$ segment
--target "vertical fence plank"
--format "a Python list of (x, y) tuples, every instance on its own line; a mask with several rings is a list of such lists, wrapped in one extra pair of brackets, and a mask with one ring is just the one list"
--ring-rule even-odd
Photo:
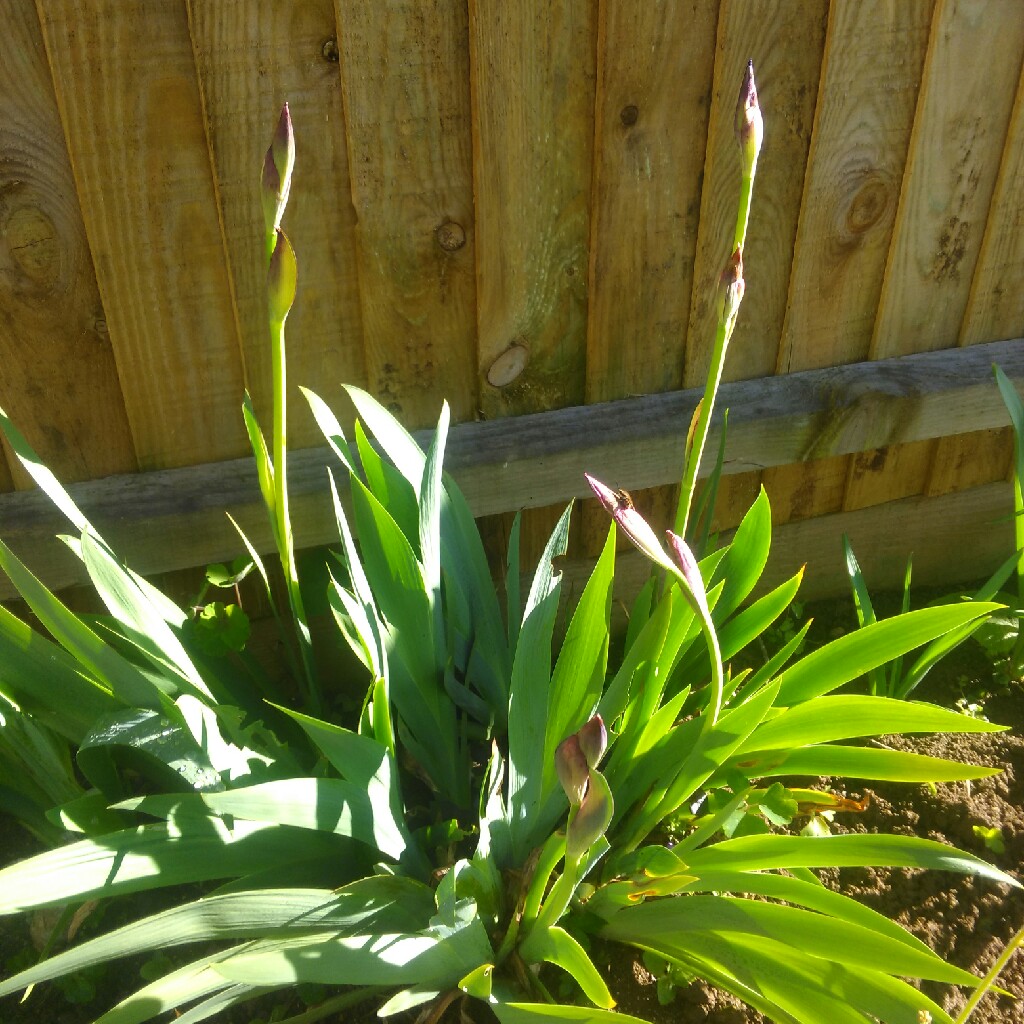
[[(474, 175), (476, 201), (479, 364), (482, 412), (491, 418), (583, 403), (585, 396), (588, 261), (594, 132), (596, 4), (559, 0), (537, 6), (507, 3), (502, 0), (469, 0), (472, 68)], [(555, 510), (541, 510), (524, 518), (523, 539), (524, 560), (530, 565), (545, 541)]]
[[(717, 282), (731, 250), (740, 183), (739, 160), (734, 125), (736, 101), (746, 60), (752, 57), (766, 128), (765, 141), (758, 166), (744, 258), (747, 288), (725, 369), (725, 379), (754, 378), (774, 371), (785, 311), (790, 268), (819, 81), (828, 5), (826, 0), (723, 0), (719, 18), (713, 94), (683, 380), (686, 387), (700, 387), (706, 378), (715, 331)], [(738, 523), (759, 483), (759, 474), (743, 475), (725, 481), (719, 496), (716, 523), (720, 528)]]
[[(907, 0), (896, 4), (883, 0), (835, 0), (830, 11), (820, 91), (795, 249), (786, 318), (776, 372), (785, 373), (859, 361), (867, 358), (899, 196), (935, 0)], [(842, 509), (849, 461), (846, 456), (767, 470), (764, 477), (777, 522), (835, 512)]]
[(366, 384), (354, 241), (354, 212), (351, 205), (334, 10), (331, 0), (286, 5), (267, 0), (189, 0), (190, 27), (200, 78), (223, 219), (224, 238), (238, 312), (247, 383), (259, 417), (268, 430), (271, 414), (271, 373), (266, 311), (266, 270), (259, 188), (263, 159), (284, 101), (288, 102), (296, 133), (297, 157), (294, 184), (284, 225), (296, 249), (299, 263), (299, 290), (288, 324), (289, 443), (297, 448), (323, 442), (296, 386), (311, 387), (333, 401), (341, 382)]
[[(1023, 336), (1024, 332), (1024, 218), (1021, 209), (1021, 198), (1024, 194), (1024, 75), (1022, 71), (1002, 160), (960, 335), (960, 345), (968, 345)], [(937, 495), (1001, 479), (1007, 473), (1012, 455), (1012, 432), (1008, 429), (974, 433), (942, 439), (937, 443), (928, 484), (928, 494)]]
[(38, 6), (110, 336), (124, 388), (126, 408), (141, 469), (191, 464), (243, 454), (246, 446), (238, 405), (242, 389), (241, 359), (185, 7), (181, 0), (73, 0), (55, 5), (39, 0)]
[(473, 73), (475, 182), (477, 209), (478, 318), (483, 411), (491, 417), (582, 403), (585, 393), (588, 248), (593, 141), (596, 14), (594, 4), (560, 0), (538, 6), (511, 4), (498, 0), (470, 0), (470, 27)]
[[(0, 39), (0, 151), (0, 360), (0, 402), (47, 464), (67, 483), (135, 469), (135, 456), (121, 392), (50, 77), (34, 0), (14, 0), (7, 5), (4, 31)], [(30, 478), (14, 460), (0, 476), (0, 489), (31, 486)]]
[(476, 410), (474, 245), (467, 15), (464, 6), (441, 0), (391, 0), (373, 5), (335, 1), (353, 201), (355, 209), (358, 267), (369, 388), (411, 428), (436, 422), (441, 396), (448, 398), (455, 419), (465, 419)]
[[(872, 339), (871, 356), (877, 358), (956, 346), (979, 253), (1024, 53), (1024, 18), (1006, 18), (1004, 0), (939, 0), (934, 16), (906, 172)], [(934, 447), (929, 441), (903, 450), (892, 448), (859, 456), (852, 463), (844, 506), (850, 510), (923, 492), (926, 485)]]
[[(682, 380), (684, 348), (695, 251), (719, 0), (684, 5), (664, 0), (638, 5), (630, 0), (606, 0), (600, 5), (597, 56), (596, 131), (591, 237), (586, 382), (587, 403), (672, 390)], [(670, 524), (673, 489), (660, 488), (632, 497), (653, 522)], [(607, 530), (608, 515), (594, 503), (584, 507), (584, 545), (595, 555)], [(679, 423), (681, 437), (688, 424)]]

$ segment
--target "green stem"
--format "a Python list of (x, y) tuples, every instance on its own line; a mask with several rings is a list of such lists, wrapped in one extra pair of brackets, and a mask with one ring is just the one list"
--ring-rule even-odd
[(1016, 950), (1024, 945), (1024, 925), (1004, 947), (1002, 952), (970, 997), (954, 1024), (965, 1024), (968, 1019), (983, 997), (994, 984), (998, 976), (1005, 967)]
[[(718, 321), (706, 385), (694, 434), (693, 445), (685, 460), (682, 484), (673, 529), (676, 534), (685, 538), (694, 497), (699, 469), (705, 447), (718, 390), (720, 386), (728, 344), (736, 322), (736, 309), (730, 314), (724, 311)], [(743, 173), (732, 252), (738, 250), (742, 253), (746, 237), (756, 166), (756, 158), (748, 173)]]

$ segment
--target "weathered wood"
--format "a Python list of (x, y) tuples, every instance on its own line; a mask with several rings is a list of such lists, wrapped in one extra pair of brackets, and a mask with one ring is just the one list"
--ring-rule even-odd
[[(239, 319), (246, 382), (259, 417), (268, 431), (272, 411), (270, 349), (266, 309), (266, 262), (259, 186), (263, 159), (284, 102), (288, 102), (296, 133), (297, 155), (294, 183), (284, 225), (299, 250), (299, 292), (288, 322), (288, 382), (315, 388), (342, 381), (366, 384), (354, 240), (355, 213), (350, 202), (330, 200), (350, 190), (334, 11), (331, 0), (286, 4), (265, 0), (188, 0), (189, 24), (199, 74), (234, 297)], [(290, 388), (289, 442), (298, 448), (322, 441), (304, 401)]]
[[(124, 405), (54, 94), (34, 0), (12, 0), (4, 9), (4, 30), (0, 37), (0, 145), (0, 359), (0, 402), (47, 462), (58, 462), (67, 480), (82, 480), (135, 469), (135, 457)], [(18, 487), (30, 486), (30, 479), (12, 459), (14, 481)], [(0, 477), (0, 489), (12, 482), (6, 466)]]
[[(673, 390), (681, 383), (700, 203), (710, 99), (707, 86), (713, 71), (718, 0), (701, 0), (696, 4), (636, 3), (632, 0), (614, 0), (600, 5), (597, 50), (597, 86), (585, 397), (588, 403)], [(607, 534), (607, 514), (595, 503), (586, 503), (581, 518), (582, 553), (597, 555)], [(653, 522), (671, 522), (676, 491), (673, 487), (633, 496)]]
[(351, 178), (351, 201), (355, 207), (358, 271), (368, 377), (371, 390), (409, 425), (425, 426), (434, 420), (441, 393), (460, 419), (475, 413), (477, 396), (474, 254), (476, 250), (473, 201), (468, 28), (466, 6), (442, 0), (394, 0), (373, 4), (335, 1)]
[[(909, 0), (896, 4), (875, 0), (841, 0), (830, 7), (821, 84), (808, 163), (785, 322), (775, 371), (782, 373), (867, 359), (900, 190), (920, 82), (934, 0)], [(849, 467), (846, 460), (767, 470), (764, 480), (779, 522), (837, 511), (842, 507)]]
[(125, 403), (139, 464), (145, 469), (196, 463), (240, 455), (248, 447), (237, 406), (242, 388), (241, 358), (185, 6), (176, 0), (126, 4), (115, 0), (72, 0), (56, 4), (38, 0), (38, 10), (109, 332), (121, 380), (125, 383)]
[[(872, 340), (871, 358), (883, 358), (929, 348), (948, 348), (958, 343), (990, 206), (1024, 54), (1024, 17), (1002, 20), (1007, 8), (1002, 0), (939, 0), (934, 14), (907, 167)], [(915, 453), (890, 451), (857, 463), (849, 475), (846, 508), (887, 501), (926, 485), (935, 447), (925, 443)]]
[[(744, 254), (746, 293), (723, 374), (727, 381), (771, 374), (777, 362), (806, 163), (817, 97), (828, 4), (815, 0), (794, 3), (784, 0), (723, 0), (720, 14), (698, 242), (687, 339), (684, 387), (697, 387), (706, 379), (716, 327), (716, 300), (719, 277), (732, 250), (740, 183), (738, 150), (735, 133), (735, 112), (742, 72), (748, 58), (753, 58), (758, 90), (766, 126), (766, 139), (759, 159)], [(745, 510), (747, 494), (756, 492), (760, 478), (723, 489), (717, 504), (717, 521), (724, 525), (736, 525)]]
[(584, 398), (591, 173), (593, 151), (596, 5), (560, 0), (538, 5), (511, 4), (502, 0), (470, 0), (470, 42), (473, 71), (474, 180), (476, 197), (479, 361), (482, 384), (481, 409), (492, 417), (580, 404)]
[[(1024, 278), (1024, 221), (1019, 207), (1024, 193), (1024, 72), (1023, 68), (999, 172), (959, 339), (961, 346), (1024, 335), (1024, 290), (1020, 283)], [(1008, 429), (937, 441), (928, 483), (928, 494), (939, 494), (1002, 478), (1009, 470), (1013, 447), (1012, 434)]]
[[(1001, 426), (1007, 417), (991, 375), (991, 362), (999, 362), (1018, 386), (1024, 385), (1024, 343), (1019, 340), (724, 385), (721, 400), (731, 408), (726, 474), (739, 474), (813, 458), (873, 449), (882, 445), (935, 438), (955, 429)], [(632, 489), (663, 484), (675, 476), (681, 453), (681, 424), (688, 422), (700, 392), (684, 391), (523, 416), (511, 421), (487, 421), (455, 425), (449, 442), (447, 464), (479, 516), (589, 495), (582, 473), (589, 470), (614, 485)], [(239, 553), (239, 541), (222, 513), (229, 509), (259, 549), (267, 550), (271, 536), (259, 498), (251, 460), (241, 459), (214, 465), (120, 477), (74, 485), (72, 491), (99, 528), (133, 567), (147, 573), (220, 560)], [(0, 495), (0, 534), (50, 586), (64, 586), (82, 578), (72, 555), (51, 536), (66, 526), (39, 492)], [(332, 541), (336, 529), (326, 496), (328, 455), (324, 449), (296, 452), (288, 462), (295, 536), (300, 547)], [(0, 581), (0, 599), (10, 596), (9, 584)]]

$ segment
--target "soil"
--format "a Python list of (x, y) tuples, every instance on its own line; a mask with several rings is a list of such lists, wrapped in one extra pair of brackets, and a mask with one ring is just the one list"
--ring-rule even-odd
[[(992, 682), (992, 664), (975, 644), (964, 644), (927, 677), (915, 697), (951, 707), (963, 696), (982, 701), (981, 712), (991, 721), (1011, 727), (1004, 732), (964, 736), (882, 737), (884, 745), (1000, 768), (1001, 774), (973, 783), (940, 785), (933, 790), (918, 786), (879, 784), (859, 792), (838, 779), (835, 785), (870, 801), (866, 812), (837, 818), (835, 830), (910, 834), (942, 841), (976, 854), (1017, 876), (1024, 861), (1024, 692), (1019, 681), (1001, 685)], [(980, 976), (988, 970), (1024, 922), (1024, 896), (986, 881), (943, 873), (900, 870), (846, 869), (822, 873), (824, 880), (905, 926), (947, 960)], [(675, 990), (671, 1004), (659, 1004), (655, 981), (638, 959), (618, 948), (594, 949), (594, 960), (605, 973), (620, 1010), (657, 1024), (754, 1024), (766, 1019), (727, 995), (698, 982)], [(112, 977), (97, 980), (99, 994), (79, 993), (82, 1004), (71, 1001), (76, 996), (53, 985), (43, 986), (24, 1007), (13, 997), (0, 1002), (0, 1024), (28, 1024), (45, 1020), (63, 1024), (80, 1024), (92, 1020), (115, 1001), (117, 978), (130, 978), (138, 985), (138, 965), (125, 965)], [(1024, 1024), (1024, 954), (1018, 953), (1001, 973), (998, 984), (1017, 998), (989, 993), (972, 1015), (970, 1024)], [(818, 618), (810, 639), (820, 642), (850, 626), (850, 605), (844, 602), (808, 608)], [(0, 932), (0, 971), (9, 973), (12, 958), (27, 947), (23, 922), (8, 921)], [(954, 1017), (965, 1004), (963, 991), (926, 982), (926, 993)], [(10, 824), (4, 821), (2, 863), (33, 853), (12, 841)], [(999, 827), (1003, 849), (990, 849), (973, 827)], [(326, 1019), (357, 1024), (378, 1020), (367, 1008)], [(460, 1020), (457, 1001), (443, 1019)], [(251, 1016), (266, 1015), (270, 1008), (252, 1006)], [(247, 1024), (250, 1013), (233, 1014), (232, 1020)], [(291, 1014), (303, 1007), (287, 1007)]]

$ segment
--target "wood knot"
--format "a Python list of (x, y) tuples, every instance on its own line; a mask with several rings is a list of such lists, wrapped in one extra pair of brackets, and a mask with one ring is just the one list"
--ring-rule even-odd
[(493, 361), (486, 374), (488, 383), (497, 388), (505, 387), (517, 379), (524, 370), (528, 360), (528, 348), (523, 344), (515, 341)]
[(61, 259), (61, 249), (56, 229), (49, 217), (36, 207), (26, 206), (15, 210), (8, 218), (4, 227), (4, 234), (12, 256), (21, 272), (35, 284), (47, 288), (54, 286), (59, 275)]
[(620, 121), (624, 127), (632, 127), (637, 123), (639, 114), (638, 107), (632, 103), (622, 108), (620, 115)]
[(459, 223), (448, 221), (439, 226), (434, 233), (440, 247), (447, 252), (455, 252), (466, 244), (466, 236), (464, 228)]
[(332, 63), (338, 63), (340, 58), (338, 45), (336, 38), (332, 37), (325, 40), (321, 49), (322, 58), (326, 61)]

